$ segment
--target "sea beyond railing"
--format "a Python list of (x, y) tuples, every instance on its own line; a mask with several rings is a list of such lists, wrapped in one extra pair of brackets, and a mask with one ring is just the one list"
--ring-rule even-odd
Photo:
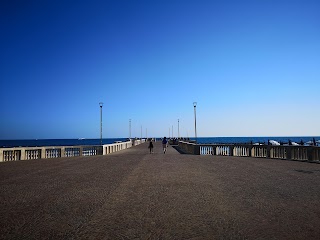
[(43, 159), (56, 158), (67, 157), (84, 156), (105, 155), (126, 149), (127, 149), (145, 142), (147, 139), (131, 139), (125, 142), (116, 142), (111, 144), (97, 145), (89, 146), (91, 145), (65, 146), (51, 146), (29, 147), (20, 147), (0, 148), (0, 162), (17, 161), (22, 160)]

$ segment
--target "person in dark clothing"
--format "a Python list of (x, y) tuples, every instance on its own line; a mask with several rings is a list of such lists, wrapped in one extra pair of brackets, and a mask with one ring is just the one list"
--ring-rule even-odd
[(153, 140), (150, 140), (148, 148), (149, 148), (150, 152), (150, 154), (153, 153), (153, 146), (154, 148), (152, 141)]
[(167, 147), (167, 143), (168, 143), (166, 138), (165, 136), (163, 140), (162, 141), (163, 149), (164, 155), (166, 153)]

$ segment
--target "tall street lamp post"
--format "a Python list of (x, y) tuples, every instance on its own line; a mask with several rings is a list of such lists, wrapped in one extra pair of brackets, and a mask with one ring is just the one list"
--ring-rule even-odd
[(131, 139), (131, 119), (129, 119), (129, 139)]
[(100, 145), (102, 145), (102, 112), (103, 102), (101, 102), (99, 103), (100, 109)]
[(172, 127), (172, 140), (174, 137), (173, 128), (173, 124)]
[(178, 140), (180, 138), (179, 127), (179, 118), (178, 121)]
[(195, 138), (197, 144), (197, 132), (196, 117), (196, 110), (197, 102), (193, 102), (194, 109), (194, 113), (195, 125)]

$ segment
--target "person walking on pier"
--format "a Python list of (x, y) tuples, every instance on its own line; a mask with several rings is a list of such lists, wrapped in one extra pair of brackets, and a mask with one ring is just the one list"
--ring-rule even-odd
[(167, 147), (167, 143), (168, 143), (166, 138), (165, 136), (163, 140), (162, 141), (163, 149), (164, 155), (166, 153)]
[(150, 140), (148, 148), (149, 148), (150, 152), (150, 154), (153, 153), (153, 146), (154, 148), (152, 141), (153, 140)]

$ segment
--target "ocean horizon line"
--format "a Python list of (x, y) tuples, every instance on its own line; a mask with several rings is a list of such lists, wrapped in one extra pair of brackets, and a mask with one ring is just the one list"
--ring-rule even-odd
[[(273, 137), (278, 138), (289, 138), (289, 137), (293, 138), (304, 137), (302, 138), (309, 137), (320, 137), (320, 135), (268, 135), (262, 136), (255, 135), (253, 136), (199, 136), (196, 138), (265, 138), (269, 137), (269, 138)], [(100, 138), (82, 137), (79, 138), (77, 137), (73, 138), (26, 138), (6, 139), (1, 139), (0, 137), (0, 141), (11, 141), (30, 140), (94, 140), (99, 139), (100, 141)], [(171, 136), (163, 135), (165, 136), (149, 137), (142, 137), (142, 138), (142, 139), (151, 138), (155, 138), (159, 139), (164, 137), (169, 138), (177, 138), (179, 137), (177, 136)], [(129, 137), (104, 137), (101, 139), (129, 139)], [(189, 136), (189, 137), (185, 136), (180, 136), (179, 138), (187, 138), (194, 139), (197, 137), (193, 136)], [(140, 139), (141, 137), (135, 137), (131, 137), (131, 139)]]

